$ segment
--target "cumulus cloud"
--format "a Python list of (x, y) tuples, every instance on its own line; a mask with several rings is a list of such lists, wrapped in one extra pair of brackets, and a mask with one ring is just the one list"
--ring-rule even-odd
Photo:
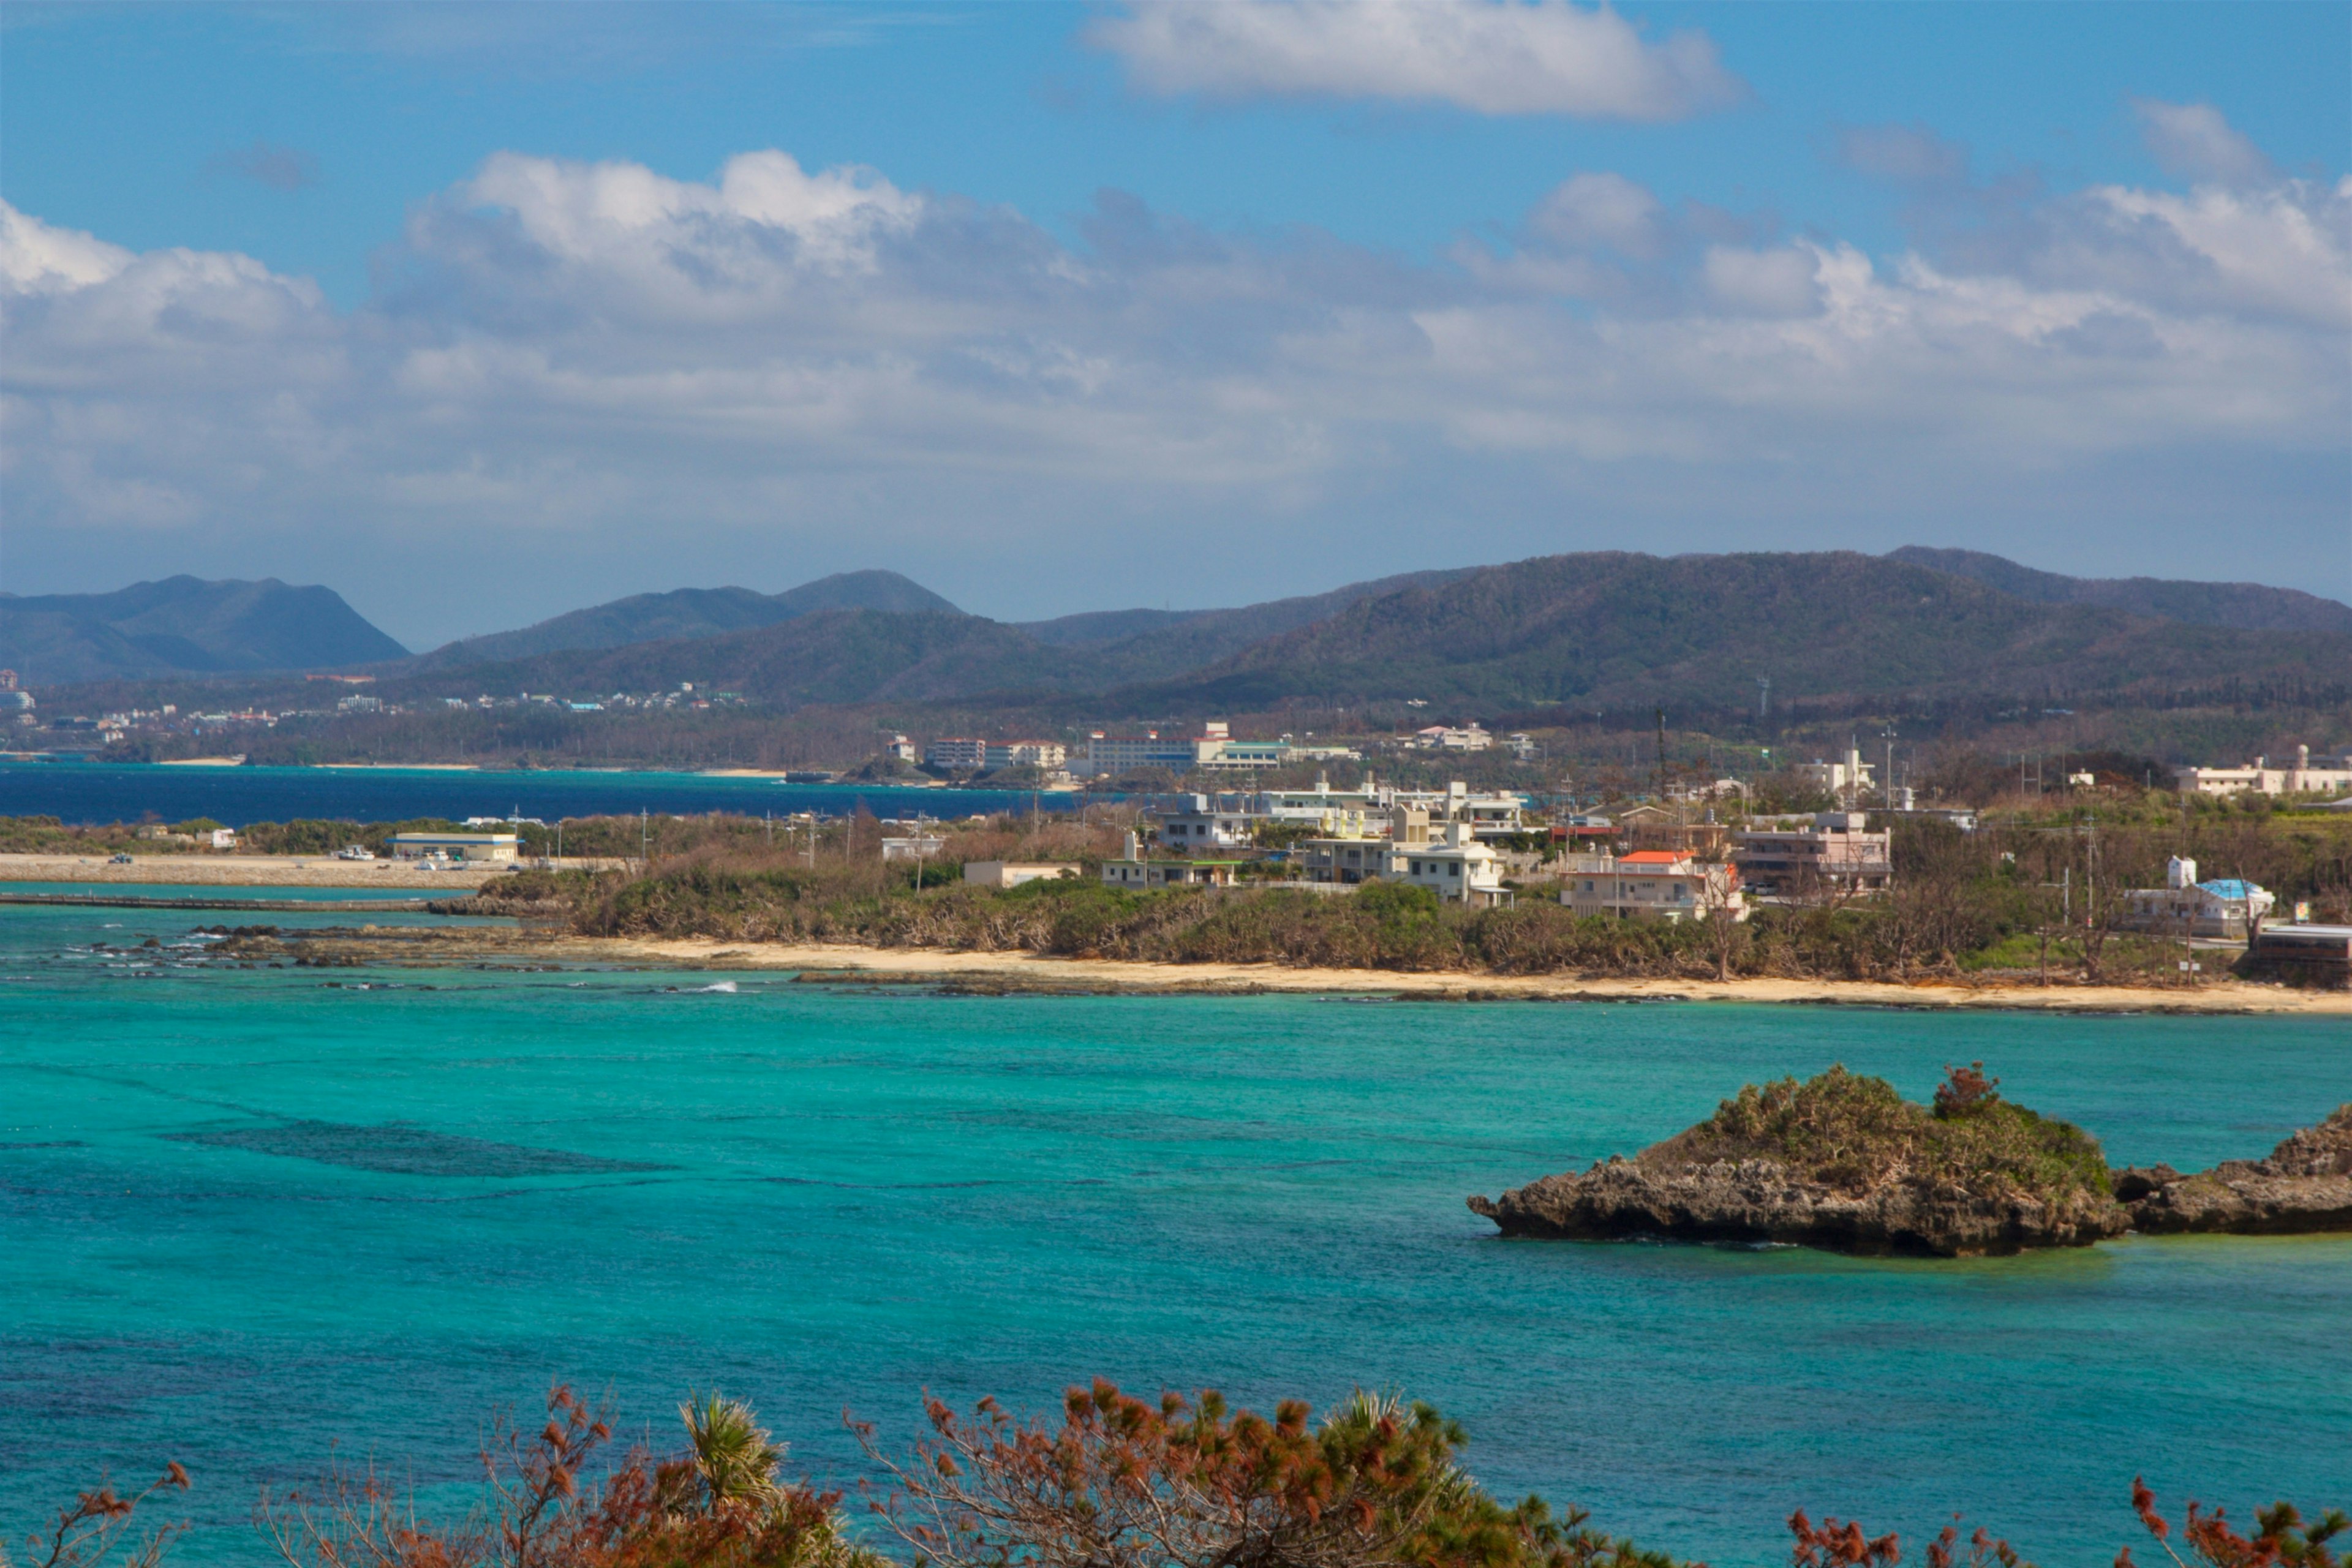
[(1745, 92), (1705, 35), (1686, 29), (1653, 43), (1607, 5), (1588, 10), (1566, 0), (1222, 0), (1214, 5), (1145, 0), (1088, 29), (1089, 40), (1122, 58), (1135, 84), (1158, 95), (1201, 94), (1217, 98), (1313, 97), (1447, 104), (1488, 115), (1555, 115), (1642, 121), (1674, 121), (1736, 102)]
[[(1879, 257), (1831, 237), (1790, 237), (1773, 217), (1677, 203), (1603, 170), (1571, 175), (1509, 227), (1426, 264), (1303, 232), (1234, 237), (1107, 195), (1066, 243), (1016, 212), (768, 151), (734, 157), (710, 180), (503, 153), (414, 213), (367, 305), (337, 313), (312, 286), (241, 256), (173, 248), (136, 253), (0, 205), (0, 460), (9, 477), (12, 550), (48, 530), (87, 557), (104, 527), (268, 529), (392, 561), (436, 541), (481, 559), (650, 551), (683, 581), (738, 580), (749, 541), (769, 541), (781, 562), (950, 562), (966, 583), (1013, 540), (1107, 551), (1178, 525), (1213, 549), (1325, 519), (1332, 544), (1414, 532), (1410, 493), (1438, 514), (1476, 494), (1487, 520), (1556, 516), (1561, 495), (1611, 493), (1646, 506), (1746, 507), (1768, 482), (1817, 512), (1832, 490), (1963, 509), (2005, 484), (2033, 494), (2098, 473), (2105, 506), (2177, 505), (2171, 485), (2109, 478), (2194, 450), (2215, 473), (2342, 464), (2352, 408), (2352, 182), (2165, 191), (2105, 185), (2021, 205), (1997, 227)], [(1494, 530), (1412, 561), (1511, 552)], [(529, 617), (486, 610), (450, 631)]]
[(320, 174), (316, 156), (301, 149), (273, 144), (258, 138), (250, 146), (224, 152), (207, 161), (208, 171), (247, 178), (278, 191), (290, 192), (319, 184)]
[(2229, 184), (2257, 184), (2272, 180), (2276, 173), (2271, 161), (2248, 137), (2231, 126), (2216, 108), (2205, 103), (2174, 104), (2154, 100), (2135, 100), (2133, 105), (2140, 120), (2143, 138), (2151, 153), (2167, 172), (2189, 179)]

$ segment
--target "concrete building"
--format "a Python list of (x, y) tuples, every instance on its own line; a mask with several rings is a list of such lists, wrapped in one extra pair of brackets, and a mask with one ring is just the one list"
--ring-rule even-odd
[(1746, 889), (1752, 892), (1784, 897), (1815, 891), (1866, 892), (1885, 889), (1891, 880), (1890, 834), (1868, 831), (1865, 813), (1833, 811), (1815, 814), (1809, 827), (1769, 828), (1738, 833), (1734, 858)]
[(925, 861), (937, 858), (946, 843), (944, 837), (922, 834), (886, 836), (880, 840), (883, 861)]
[(1003, 861), (975, 861), (965, 863), (962, 868), (963, 879), (970, 884), (1009, 889), (1036, 880), (1076, 879), (1081, 875), (1081, 868), (1075, 863), (1018, 863)]
[(895, 732), (883, 749), (884, 754), (895, 760), (912, 763), (919, 759), (918, 750), (905, 734)]
[(927, 766), (955, 771), (980, 771), (987, 767), (988, 742), (979, 738), (949, 737), (932, 740), (924, 749), (924, 762)]
[(1852, 745), (1843, 760), (1824, 762), (1821, 760), (1797, 764), (1790, 770), (1798, 782), (1828, 794), (1841, 802), (1848, 802), (1873, 785), (1874, 766), (1864, 761), (1857, 747)]
[(1390, 848), (1387, 879), (1431, 889), (1444, 900), (1486, 905), (1502, 902), (1507, 895), (1501, 886), (1499, 867), (1494, 848), (1474, 837), (1466, 822), (1444, 823), (1442, 833), (1423, 842), (1398, 842)]
[(2233, 878), (2199, 881), (2197, 862), (2190, 858), (2174, 857), (2168, 862), (2166, 888), (2128, 890), (2117, 923), (2123, 928), (2158, 935), (2243, 942), (2275, 904), (2275, 895), (2255, 884)]
[(1177, 886), (1231, 886), (1236, 879), (1243, 862), (1236, 860), (1210, 860), (1145, 858), (1139, 836), (1130, 830), (1126, 837), (1126, 854), (1120, 858), (1105, 860), (1101, 868), (1101, 880), (1109, 885), (1142, 889)]
[(519, 858), (520, 836), (512, 833), (452, 833), (410, 832), (393, 835), (391, 841), (393, 857), (401, 859), (436, 858), (466, 863), (511, 863)]
[(2248, 960), (2256, 973), (2339, 987), (2352, 985), (2352, 925), (2307, 923), (2264, 924), (2256, 929), (2249, 942)]
[(1291, 861), (1301, 879), (1317, 884), (1355, 885), (1387, 876), (1394, 847), (1386, 838), (1358, 832), (1299, 840), (1291, 848)]
[(1493, 747), (1495, 738), (1475, 720), (1464, 727), (1433, 725), (1418, 730), (1413, 738), (1413, 745), (1422, 750), (1467, 752), (1483, 751)]
[(1156, 811), (1150, 815), (1157, 827), (1161, 847), (1175, 853), (1191, 853), (1204, 849), (1240, 849), (1253, 847), (1255, 817), (1242, 809), (1220, 809), (1208, 795), (1195, 794), (1181, 797), (1185, 804), (1180, 807)]
[(1720, 911), (1735, 921), (1746, 921), (1748, 912), (1734, 866), (1706, 861), (1671, 850), (1640, 850), (1625, 855), (1572, 855), (1563, 869), (1560, 901), (1580, 916), (1598, 915), (1628, 920), (1659, 920), (1673, 922), (1709, 918)]
[(1112, 775), (1144, 767), (1160, 767), (1181, 774), (1195, 767), (1199, 754), (1193, 740), (1171, 736), (1164, 737), (1156, 730), (1147, 730), (1142, 735), (1113, 736), (1097, 731), (1090, 734), (1084, 757), (1088, 771), (1093, 776)]
[(2307, 745), (2299, 745), (2294, 766), (2272, 766), (2268, 758), (2257, 756), (2250, 767), (2235, 768), (2185, 767), (2175, 770), (2175, 784), (2179, 793), (2223, 795), (2252, 792), (2267, 795), (2315, 794), (2337, 795), (2352, 793), (2352, 753), (2318, 759), (2315, 766)]
[(1068, 749), (1063, 742), (1040, 740), (1017, 740), (1005, 742), (989, 742), (984, 744), (984, 766), (990, 769), (1024, 765), (1058, 769), (1066, 762)]
[(1528, 796), (1512, 792), (1474, 793), (1462, 781), (1453, 781), (1444, 792), (1390, 790), (1381, 791), (1380, 805), (1387, 808), (1392, 819), (1403, 809), (1419, 809), (1432, 821), (1458, 821), (1467, 824), (1475, 837), (1489, 839), (1527, 831), (1525, 816), (1528, 804)]

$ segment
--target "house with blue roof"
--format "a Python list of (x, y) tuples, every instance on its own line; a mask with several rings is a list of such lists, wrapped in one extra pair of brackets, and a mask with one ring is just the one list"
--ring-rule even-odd
[(2125, 929), (2184, 938), (2247, 941), (2260, 921), (2276, 904), (2275, 895), (2253, 882), (2237, 879), (2198, 879), (2195, 859), (2175, 856), (2168, 864), (2167, 888), (2132, 890), (2126, 894), (2124, 913), (2118, 923)]

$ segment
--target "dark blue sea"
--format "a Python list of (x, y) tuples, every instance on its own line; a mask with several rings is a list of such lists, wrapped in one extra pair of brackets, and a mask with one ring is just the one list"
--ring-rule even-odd
[[(300, 818), (374, 821), (519, 815), (545, 820), (607, 815), (740, 813), (754, 816), (813, 811), (822, 816), (851, 816), (861, 803), (877, 817), (951, 816), (1033, 810), (1041, 797), (1027, 791), (928, 789), (864, 784), (796, 785), (766, 779), (650, 772), (573, 771), (484, 772), (436, 769), (177, 766), (111, 763), (0, 763), (0, 816), (54, 816), (71, 825), (138, 821), (151, 814), (169, 822), (207, 817), (230, 826)], [(1047, 791), (1042, 798), (1046, 810), (1068, 809), (1072, 796)]]

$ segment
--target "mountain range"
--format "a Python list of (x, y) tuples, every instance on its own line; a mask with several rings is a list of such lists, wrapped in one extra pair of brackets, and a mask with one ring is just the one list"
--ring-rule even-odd
[[(1232, 610), (1111, 610), (1015, 625), (971, 615), (904, 576), (885, 570), (844, 574), (772, 595), (738, 587), (641, 595), (408, 658), (328, 590), (174, 580), (106, 595), (0, 600), (0, 645), (34, 679), (54, 679), (30, 632), (86, 627), (73, 653), (88, 669), (112, 654), (142, 674), (175, 654), (194, 672), (366, 665), (390, 697), (529, 690), (594, 695), (710, 685), (777, 707), (875, 702), (1013, 706), (1082, 700), (1095, 712), (1171, 713), (1418, 699), (1456, 712), (1620, 710), (1655, 704), (1752, 709), (1763, 677), (1781, 701), (1904, 695), (1937, 700), (1999, 693), (2179, 691), (2232, 680), (2341, 685), (2352, 668), (2352, 605), (2263, 585), (2067, 578), (1977, 552), (1911, 547), (1883, 557), (1840, 552), (1659, 557), (1618, 552), (1552, 556), (1482, 568), (1419, 573)], [(198, 605), (213, 606), (211, 643), (163, 628), (149, 601), (195, 626)]]

